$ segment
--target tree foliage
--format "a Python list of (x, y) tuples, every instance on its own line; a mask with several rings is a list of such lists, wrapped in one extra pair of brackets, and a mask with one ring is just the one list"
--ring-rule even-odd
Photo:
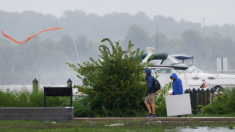
[[(44, 38), (48, 38), (49, 37), (58, 40), (64, 35), (68, 35), (70, 29), (74, 36), (78, 36), (83, 35), (89, 38), (93, 41), (98, 40), (104, 36), (108, 36), (109, 38), (118, 39), (123, 38), (128, 28), (133, 25), (139, 25), (147, 31), (150, 35), (154, 35), (156, 32), (156, 24), (158, 25), (157, 30), (162, 33), (166, 34), (168, 38), (180, 38), (183, 31), (190, 29), (201, 32), (203, 31), (202, 27), (202, 23), (189, 22), (184, 20), (178, 21), (171, 17), (166, 17), (159, 15), (154, 16), (152, 20), (149, 16), (143, 12), (139, 12), (135, 15), (131, 15), (127, 13), (115, 13), (109, 14), (102, 16), (92, 13), (93, 14), (87, 14), (83, 11), (79, 10), (73, 11), (65, 11), (61, 17), (59, 18), (49, 14), (45, 15), (32, 11), (25, 11), (21, 13), (14, 13), (10, 12), (0, 11), (0, 18), (1, 22), (0, 29), (5, 29), (5, 32), (18, 40), (23, 40), (23, 38), (26, 38), (31, 34), (46, 28), (51, 27), (63, 27), (64, 30), (56, 31), (46, 32), (40, 35)], [(204, 26), (204, 31), (205, 35), (210, 35), (214, 32), (218, 32), (224, 36), (229, 37), (235, 40), (235, 25), (226, 24), (222, 26), (215, 25), (211, 26)]]
[(223, 90), (223, 94), (220, 94), (218, 91), (218, 96), (215, 95), (215, 99), (213, 99), (211, 103), (203, 108), (201, 109), (201, 113), (203, 114), (216, 115), (220, 115), (234, 113), (235, 111), (235, 90), (234, 88), (230, 89), (229, 88), (224, 91)]
[(134, 116), (138, 111), (142, 111), (145, 107), (143, 102), (145, 97), (146, 85), (142, 85), (141, 82), (144, 76), (143, 75), (144, 65), (140, 65), (140, 59), (139, 57), (142, 53), (139, 48), (135, 51), (132, 51), (133, 44), (129, 40), (128, 49), (123, 50), (117, 41), (115, 47), (113, 42), (106, 38), (101, 41), (103, 42), (108, 41), (111, 47), (111, 51), (106, 45), (99, 46), (99, 50), (101, 54), (99, 59), (95, 61), (93, 58), (90, 58), (90, 62), (83, 63), (83, 65), (79, 64), (78, 63), (78, 67), (73, 64), (67, 63), (72, 69), (78, 73), (77, 76), (80, 78), (85, 78), (90, 89), (85, 89), (86, 94), (88, 95), (86, 98), (86, 109), (90, 107), (91, 112), (88, 116)]

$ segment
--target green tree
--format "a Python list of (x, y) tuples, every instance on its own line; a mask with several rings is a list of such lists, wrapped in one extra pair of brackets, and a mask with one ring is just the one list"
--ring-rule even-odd
[(103, 39), (102, 42), (107, 41), (109, 42), (112, 48), (112, 53), (105, 44), (98, 47), (101, 53), (100, 58), (96, 61), (92, 58), (90, 58), (91, 62), (83, 63), (83, 65), (79, 64), (77, 68), (74, 64), (67, 63), (72, 69), (78, 73), (77, 75), (80, 79), (85, 78), (88, 85), (92, 89), (85, 89), (86, 94), (88, 95), (86, 99), (86, 103), (82, 103), (87, 106), (85, 107), (90, 109), (90, 114), (85, 115), (81, 113), (82, 116), (117, 116), (121, 117), (126, 116), (136, 116), (137, 112), (143, 113), (144, 107), (144, 98), (145, 94), (146, 86), (139, 83), (143, 80), (143, 75), (144, 65), (140, 65), (140, 61), (139, 57), (142, 53), (139, 48), (135, 51), (132, 51), (133, 44), (129, 40), (128, 50), (124, 51), (119, 45), (119, 42), (116, 42), (116, 46), (108, 39)]
[(122, 44), (123, 44), (124, 47), (124, 44), (130, 40), (132, 40), (138, 48), (143, 49), (145, 49), (147, 45), (147, 47), (149, 47), (153, 46), (153, 43), (151, 38), (149, 34), (141, 27), (137, 25), (133, 25), (128, 29), (126, 37), (124, 39)]

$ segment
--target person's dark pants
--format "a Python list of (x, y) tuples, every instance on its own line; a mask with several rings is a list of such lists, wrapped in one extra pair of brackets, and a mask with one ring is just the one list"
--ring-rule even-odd
[[(181, 115), (179, 115), (176, 117), (181, 117)], [(186, 117), (188, 117), (187, 113), (185, 116)]]

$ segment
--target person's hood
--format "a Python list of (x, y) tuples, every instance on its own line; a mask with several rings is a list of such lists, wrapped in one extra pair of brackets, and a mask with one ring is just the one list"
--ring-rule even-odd
[(174, 72), (170, 77), (171, 79), (171, 77), (175, 78), (176, 81), (178, 78), (176, 74)]
[(151, 76), (151, 70), (150, 69), (146, 69), (145, 72), (147, 73), (147, 77)]

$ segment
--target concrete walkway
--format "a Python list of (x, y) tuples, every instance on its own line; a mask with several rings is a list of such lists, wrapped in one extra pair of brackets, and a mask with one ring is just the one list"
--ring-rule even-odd
[(159, 121), (235, 121), (235, 117), (158, 117), (154, 118), (140, 117), (135, 117), (131, 118), (133, 117), (126, 118), (122, 117), (124, 118), (119, 117), (119, 118), (114, 117), (112, 118), (113, 117), (110, 117), (106, 118), (74, 118), (74, 121), (119, 121), (117, 120), (122, 121), (131, 121), (140, 120), (144, 120), (148, 121), (146, 120)]

